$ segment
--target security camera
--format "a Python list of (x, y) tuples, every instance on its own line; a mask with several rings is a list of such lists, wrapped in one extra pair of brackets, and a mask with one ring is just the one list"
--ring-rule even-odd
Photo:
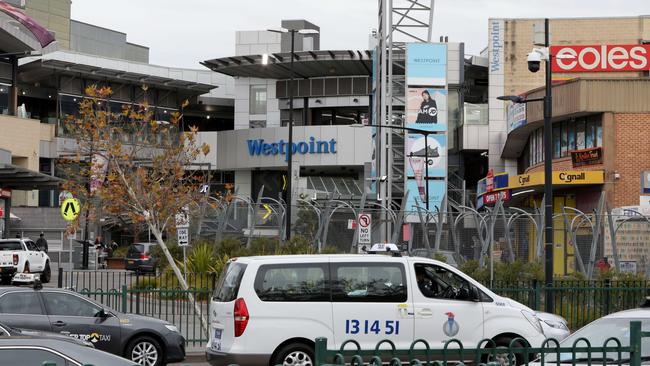
[(534, 48), (531, 53), (528, 54), (527, 59), (528, 67), (529, 71), (535, 73), (539, 71), (540, 67), (541, 61), (547, 61), (550, 59), (549, 52), (548, 48)]
[(528, 67), (529, 71), (535, 73), (539, 71), (540, 69), (541, 60), (541, 56), (538, 52), (534, 51), (528, 54), (527, 59)]

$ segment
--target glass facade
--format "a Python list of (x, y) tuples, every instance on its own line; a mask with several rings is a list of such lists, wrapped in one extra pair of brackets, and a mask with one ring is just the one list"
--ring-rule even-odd
[[(568, 157), (572, 151), (596, 147), (602, 147), (602, 124), (600, 119), (588, 118), (582, 118), (559, 122), (553, 124), (552, 137), (553, 159)], [(530, 136), (524, 157), (526, 167), (542, 163), (544, 159), (543, 128), (539, 128), (532, 132)]]

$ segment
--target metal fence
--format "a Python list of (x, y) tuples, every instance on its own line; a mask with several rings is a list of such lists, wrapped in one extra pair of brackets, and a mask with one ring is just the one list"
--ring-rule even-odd
[(650, 337), (650, 332), (642, 332), (640, 321), (630, 321), (630, 343), (614, 338), (606, 339), (602, 345), (591, 345), (587, 339), (582, 338), (577, 340), (570, 346), (561, 347), (555, 339), (548, 339), (538, 348), (529, 347), (523, 339), (513, 339), (507, 347), (498, 347), (493, 340), (485, 339), (479, 342), (476, 348), (465, 348), (460, 340), (453, 339), (446, 342), (442, 349), (433, 349), (427, 341), (420, 339), (413, 342), (408, 349), (398, 349), (391, 340), (382, 340), (371, 350), (363, 350), (355, 340), (345, 341), (338, 350), (329, 350), (326, 337), (315, 339), (315, 366), (346, 365), (382, 365), (389, 364), (393, 366), (408, 365), (412, 366), (431, 365), (442, 366), (472, 363), (479, 365), (497, 366), (512, 365), (528, 365), (533, 362), (539, 365), (580, 364), (584, 365), (601, 364), (612, 364), (638, 366), (646, 359), (648, 352), (642, 348), (643, 338)]
[[(329, 246), (345, 252), (357, 252), (360, 247), (357, 222), (359, 213), (370, 214), (372, 218), (371, 243), (387, 241), (407, 244), (412, 249), (424, 249), (434, 252), (452, 252), (461, 260), (479, 260), (483, 268), (494, 262), (531, 261), (544, 261), (544, 217), (541, 205), (530, 208), (507, 207), (499, 200), (494, 207), (486, 207), (481, 210), (443, 201), (441, 211), (436, 207), (428, 210), (423, 207), (408, 208), (386, 205), (366, 197), (342, 199), (331, 194), (325, 199), (298, 198), (292, 210), (292, 235), (306, 238), (317, 251)], [(558, 271), (564, 274), (581, 273), (588, 279), (596, 278), (598, 262), (605, 257), (618, 272), (650, 275), (650, 216), (633, 209), (609, 209), (603, 192), (595, 210), (586, 213), (573, 207), (561, 207), (554, 215), (554, 245), (563, 252), (563, 268)], [(236, 195), (229, 201), (224, 200), (205, 206), (194, 228), (193, 236), (217, 241), (227, 236), (240, 238), (247, 246), (256, 237), (284, 238), (286, 205), (280, 198), (264, 197), (261, 193), (257, 199)]]
[[(637, 307), (650, 293), (650, 281), (612, 281), (607, 279), (602, 281), (554, 281), (550, 291), (554, 299), (554, 306), (553, 313), (561, 316), (568, 320), (570, 329), (575, 330), (598, 318), (612, 313)], [(511, 283), (495, 282), (491, 288), (496, 293), (522, 303), (535, 310), (543, 310), (544, 306), (547, 287), (540, 281), (524, 281)]]
[[(149, 316), (164, 320), (176, 325), (181, 333), (185, 338), (187, 347), (199, 347), (207, 343), (207, 336), (203, 330), (201, 324), (201, 317), (209, 318), (209, 302), (215, 287), (217, 277), (216, 273), (187, 274), (188, 290), (183, 290), (175, 277), (173, 273), (151, 274), (138, 274), (120, 271), (65, 271), (59, 270), (58, 284), (59, 288), (70, 288), (108, 307), (121, 312)], [(193, 305), (188, 299), (188, 294), (192, 294), (198, 303), (200, 311), (198, 315)]]

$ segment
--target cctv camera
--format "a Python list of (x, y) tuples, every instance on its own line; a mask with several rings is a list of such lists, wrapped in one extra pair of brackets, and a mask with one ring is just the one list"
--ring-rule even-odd
[(530, 53), (529, 53), (527, 57), (528, 68), (530, 72), (537, 73), (540, 69), (541, 60), (541, 56), (538, 52), (534, 51)]

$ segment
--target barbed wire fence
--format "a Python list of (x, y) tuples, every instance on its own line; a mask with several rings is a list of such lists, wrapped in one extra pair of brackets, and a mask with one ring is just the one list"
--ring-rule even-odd
[[(431, 257), (436, 255), (445, 257), (451, 263), (457, 265), (469, 260), (478, 260), (481, 267), (493, 266), (494, 262), (510, 263), (517, 260), (527, 262), (543, 261), (544, 227), (543, 203), (538, 207), (528, 208), (506, 207), (500, 199), (494, 206), (482, 210), (443, 201), (443, 210), (427, 210), (423, 207), (416, 207), (417, 211), (406, 211), (404, 207), (386, 206), (363, 197), (359, 200), (343, 199), (330, 193), (326, 199), (317, 200), (299, 199), (293, 209), (292, 236), (304, 238), (313, 246), (315, 252), (334, 249), (338, 252), (359, 252), (361, 247), (384, 240), (407, 246), (411, 254)], [(650, 216), (631, 209), (608, 209), (603, 193), (596, 209), (587, 213), (573, 207), (562, 207), (561, 212), (554, 214), (554, 245), (564, 253), (566, 272), (579, 272), (591, 280), (606, 256), (608, 265), (620, 272), (650, 274)], [(229, 237), (239, 238), (247, 247), (256, 238), (284, 239), (286, 203), (280, 198), (264, 197), (262, 188), (257, 199), (235, 194), (228, 200), (216, 200), (204, 210), (195, 234), (200, 237), (216, 241)], [(359, 243), (357, 219), (360, 213), (369, 214), (372, 219), (370, 243)]]

